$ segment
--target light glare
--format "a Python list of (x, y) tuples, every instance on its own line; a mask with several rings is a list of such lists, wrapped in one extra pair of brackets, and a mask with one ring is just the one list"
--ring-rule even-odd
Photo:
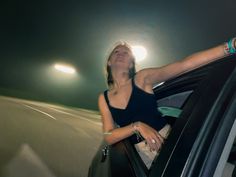
[(75, 73), (75, 69), (72, 67), (60, 64), (55, 64), (54, 67), (55, 69), (61, 72), (63, 72), (69, 74), (74, 74)]
[(147, 55), (147, 50), (142, 46), (133, 46), (131, 47), (134, 57), (135, 55), (136, 61), (140, 61), (145, 59)]

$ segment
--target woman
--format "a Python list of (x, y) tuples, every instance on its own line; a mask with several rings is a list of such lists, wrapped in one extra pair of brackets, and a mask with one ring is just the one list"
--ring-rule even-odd
[[(165, 119), (161, 118), (160, 114), (157, 110), (156, 100), (152, 89), (155, 84), (165, 81), (180, 74), (200, 66), (224, 57), (225, 56), (236, 53), (236, 38), (232, 38), (229, 42), (207, 50), (196, 53), (182, 60), (162, 67), (154, 68), (149, 68), (141, 70), (136, 73), (135, 68), (135, 59), (128, 44), (119, 44), (113, 49), (107, 61), (107, 81), (109, 89), (99, 95), (98, 102), (99, 109), (102, 116), (103, 128), (105, 139), (108, 144), (114, 144), (128, 137), (132, 144), (136, 145), (143, 141), (149, 149), (151, 153), (142, 152), (145, 148), (143, 147), (139, 150), (141, 157), (148, 168), (150, 167), (152, 161), (156, 154), (160, 149), (168, 133), (169, 127)], [(142, 156), (143, 153), (147, 156)]]

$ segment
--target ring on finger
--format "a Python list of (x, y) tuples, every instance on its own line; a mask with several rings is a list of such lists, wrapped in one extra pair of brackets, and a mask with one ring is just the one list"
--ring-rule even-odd
[(156, 142), (153, 138), (151, 141), (154, 145)]

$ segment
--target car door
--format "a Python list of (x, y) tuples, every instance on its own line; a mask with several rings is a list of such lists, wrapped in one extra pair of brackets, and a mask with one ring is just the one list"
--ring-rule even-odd
[[(216, 169), (224, 148), (226, 142), (234, 124), (236, 112), (235, 105), (235, 92), (236, 88), (235, 75), (235, 70), (236, 60), (234, 56), (231, 56), (194, 71), (168, 82), (162, 86), (164, 88), (157, 88), (156, 92), (159, 98), (163, 100), (163, 94), (167, 99), (174, 96), (171, 94), (183, 94), (188, 92), (192, 93), (182, 102), (178, 102), (182, 104), (181, 113), (174, 125), (171, 133), (160, 154), (157, 158), (150, 171), (149, 176), (166, 176), (170, 177), (177, 176), (212, 176), (216, 174)], [(168, 104), (176, 104), (174, 100)]]

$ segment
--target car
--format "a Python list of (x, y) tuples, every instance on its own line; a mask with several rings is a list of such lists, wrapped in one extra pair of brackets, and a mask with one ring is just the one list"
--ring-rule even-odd
[(223, 176), (227, 177), (236, 175), (235, 165), (236, 163), (236, 120), (236, 55), (231, 55), (188, 72), (159, 84), (153, 88), (156, 98), (158, 107), (157, 108), (165, 119), (171, 124), (172, 129), (159, 154), (155, 159), (150, 169), (147, 169), (134, 147), (126, 139), (113, 145), (107, 145), (105, 140), (100, 146), (90, 166), (88, 176), (91, 177), (168, 177), (219, 177)]

